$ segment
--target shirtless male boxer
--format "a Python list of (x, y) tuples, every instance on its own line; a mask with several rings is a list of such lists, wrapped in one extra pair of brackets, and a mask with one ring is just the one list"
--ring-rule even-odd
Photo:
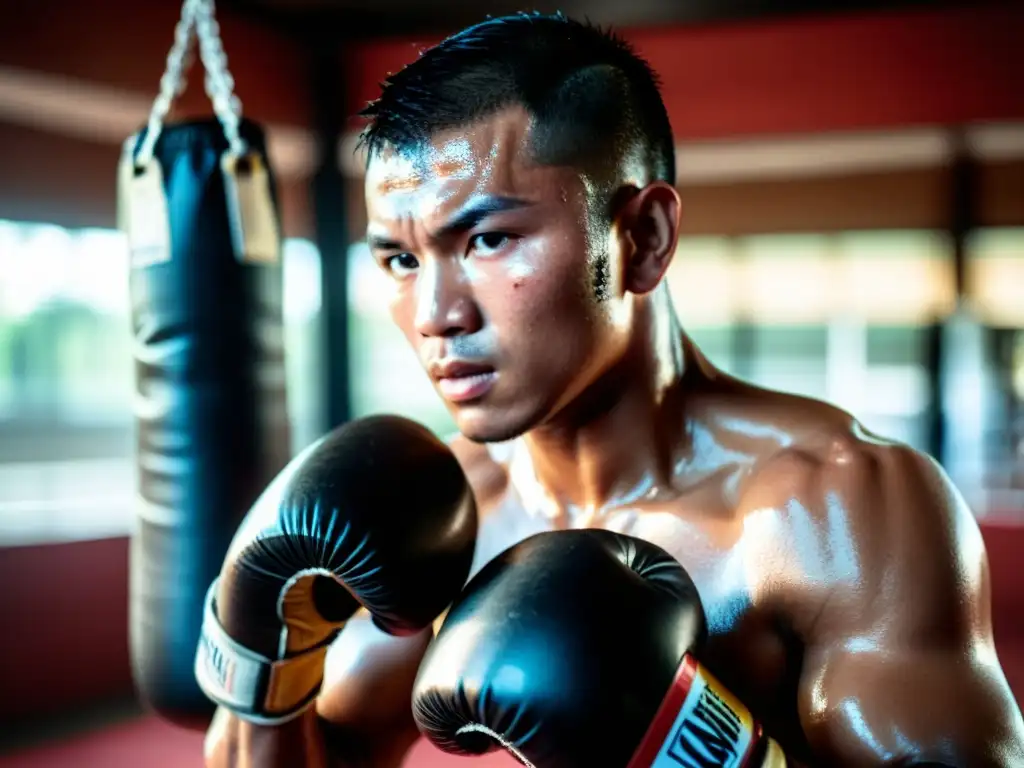
[[(558, 16), (523, 15), (486, 21), (437, 45), (385, 83), (381, 97), (366, 110), (368, 241), (376, 262), (391, 277), (391, 313), (426, 368), (462, 433), (452, 444), (474, 490), (481, 518), (475, 568), (532, 533), (569, 528), (604, 528), (647, 540), (675, 556), (696, 583), (710, 633), (700, 660), (757, 716), (793, 764), (836, 766), (1024, 766), (1024, 723), (997, 660), (992, 638), (986, 554), (974, 516), (942, 470), (928, 456), (867, 432), (850, 415), (822, 402), (758, 388), (716, 370), (680, 327), (663, 278), (676, 250), (683, 207), (675, 186), (674, 141), (654, 76), (646, 64), (615, 36)], [(368, 764), (396, 767), (417, 735), (409, 714), (412, 682), (430, 635), (390, 638), (365, 622), (352, 621), (332, 648), (316, 713), (276, 728), (252, 725), (222, 711), (209, 734), (208, 765), (355, 765), (345, 747), (355, 737)]]

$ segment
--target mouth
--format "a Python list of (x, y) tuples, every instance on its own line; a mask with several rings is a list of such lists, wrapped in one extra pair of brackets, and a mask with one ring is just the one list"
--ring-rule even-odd
[(449, 361), (432, 367), (431, 373), (442, 396), (447, 400), (454, 403), (466, 402), (481, 398), (491, 389), (497, 378), (497, 373), (493, 367), (481, 364), (458, 361)]

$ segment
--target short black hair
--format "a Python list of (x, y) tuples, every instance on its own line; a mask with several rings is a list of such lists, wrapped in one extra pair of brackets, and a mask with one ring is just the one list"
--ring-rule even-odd
[(388, 148), (400, 151), (415, 149), (440, 131), (462, 126), (516, 104), (525, 108), (534, 119), (533, 148), (538, 161), (607, 173), (626, 157), (639, 161), (650, 179), (675, 183), (674, 139), (655, 73), (627, 42), (613, 32), (557, 14), (524, 13), (487, 20), (463, 30), (422, 53), (418, 59), (384, 81), (380, 97), (359, 113), (370, 120), (360, 139), (370, 158)]

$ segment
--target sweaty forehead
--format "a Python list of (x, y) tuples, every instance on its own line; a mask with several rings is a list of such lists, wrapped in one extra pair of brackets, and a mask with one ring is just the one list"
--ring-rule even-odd
[(412, 218), (422, 220), (445, 217), (446, 213), (455, 210), (474, 197), (488, 195), (537, 199), (547, 193), (561, 194), (559, 187), (564, 186), (568, 170), (534, 162), (531, 144), (531, 118), (523, 108), (511, 108), (467, 125), (439, 133), (418, 147), (400, 152), (387, 151), (373, 158), (368, 165), (365, 181), (366, 204), (370, 221), (385, 224), (390, 220)]

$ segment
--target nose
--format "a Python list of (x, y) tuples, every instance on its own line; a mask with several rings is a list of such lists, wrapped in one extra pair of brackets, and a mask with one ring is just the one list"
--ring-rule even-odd
[(448, 337), (472, 334), (480, 330), (482, 325), (482, 317), (461, 271), (456, 266), (442, 259), (429, 259), (423, 267), (417, 281), (416, 304), (414, 326), (417, 332), (425, 337)]

